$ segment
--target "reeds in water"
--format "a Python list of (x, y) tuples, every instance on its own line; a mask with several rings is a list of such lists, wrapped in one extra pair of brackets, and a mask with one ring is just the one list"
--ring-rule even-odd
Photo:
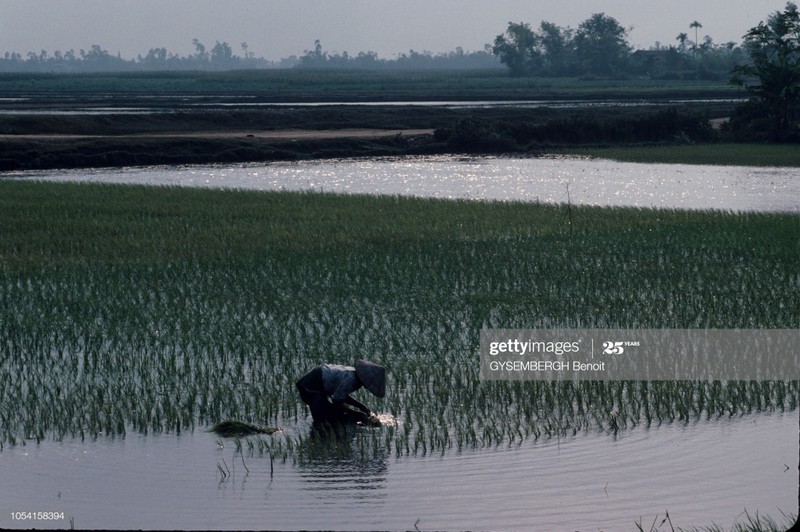
[[(612, 434), (632, 426), (695, 420), (797, 408), (798, 382), (683, 382), (481, 383), (478, 378), (478, 341), (480, 328), (582, 327), (659, 328), (796, 328), (800, 320), (800, 277), (796, 249), (800, 220), (796, 215), (573, 207), (571, 230), (559, 206), (294, 193), (257, 193), (159, 188), (6, 182), (0, 182), (0, 398), (0, 442), (12, 445), (34, 440), (125, 435), (125, 430), (183, 432), (231, 418), (284, 427), (308, 417), (293, 384), (307, 369), (324, 362), (351, 364), (355, 358), (368, 358), (388, 367), (389, 383), (385, 400), (362, 396), (372, 409), (393, 416), (398, 425), (360, 432), (341, 445), (369, 454), (377, 448), (399, 455), (517, 444), (525, 440), (599, 431)], [(286, 459), (315, 446), (295, 430), (253, 441), (275, 459)]]

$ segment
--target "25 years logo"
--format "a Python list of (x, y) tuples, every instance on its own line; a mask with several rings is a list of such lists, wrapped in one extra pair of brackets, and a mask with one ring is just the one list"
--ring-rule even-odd
[(604, 340), (603, 344), (603, 353), (610, 355), (619, 354), (623, 354), (624, 350), (623, 346), (623, 342), (605, 341)]
[(605, 341), (602, 343), (603, 347), (603, 354), (612, 355), (619, 355), (625, 353), (625, 347), (640, 347), (640, 341)]

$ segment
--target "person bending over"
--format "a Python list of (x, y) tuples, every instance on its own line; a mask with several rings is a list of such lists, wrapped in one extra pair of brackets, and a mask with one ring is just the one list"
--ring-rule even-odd
[(365, 405), (350, 396), (350, 394), (363, 387), (379, 398), (385, 397), (385, 368), (377, 364), (364, 360), (356, 360), (353, 366), (326, 364), (314, 368), (297, 381), (296, 386), (302, 400), (309, 406), (314, 423), (344, 423), (367, 422), (370, 418), (371, 412)]

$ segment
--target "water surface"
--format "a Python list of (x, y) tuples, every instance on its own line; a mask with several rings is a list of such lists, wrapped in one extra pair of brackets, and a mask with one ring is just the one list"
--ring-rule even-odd
[(8, 177), (62, 181), (82, 181), (264, 190), (310, 190), (347, 193), (407, 195), (427, 197), (581, 204), (589, 205), (774, 212), (800, 212), (800, 168), (786, 168), (624, 163), (606, 160), (569, 157), (536, 158), (404, 157), (380, 159), (323, 160), (291, 163), (102, 169), (66, 171), (16, 172), (3, 174)]
[[(717, 524), (728, 530), (744, 510), (781, 519), (781, 512), (798, 512), (798, 416), (796, 412), (753, 415), (630, 429), (616, 434), (592, 433), (488, 449), (420, 456), (360, 455), (355, 449), (351, 456), (296, 464), (274, 461), (271, 470), (269, 457), (245, 451), (244, 462), (229, 439), (220, 447), (219, 438), (200, 429), (188, 434), (129, 435), (125, 438), (35, 443), (0, 451), (0, 496), (6, 515), (0, 516), (1, 527), (24, 528), (7, 517), (8, 511), (23, 509), (61, 509), (74, 519), (77, 528), (212, 529), (309, 529), (376, 530), (442, 529), (633, 530), (638, 521), (646, 528), (667, 510), (674, 527)], [(308, 426), (302, 423), (287, 430), (308, 431)], [(231, 473), (222, 479), (218, 463)]]
[(108, 104), (108, 97), (98, 96), (99, 103), (56, 102), (28, 97), (0, 98), (0, 115), (101, 115), (170, 113), (185, 109), (209, 111), (223, 111), (233, 108), (245, 110), (250, 109), (281, 107), (299, 108), (356, 106), (361, 107), (411, 107), (470, 108), (528, 108), (581, 109), (619, 107), (661, 107), (700, 104), (739, 103), (747, 100), (740, 98), (677, 99), (652, 100), (648, 99), (579, 99), (557, 100), (509, 100), (409, 101), (275, 102), (264, 102), (253, 96), (224, 97), (204, 95), (151, 95), (143, 96), (128, 95), (124, 98), (129, 102), (141, 101), (140, 105), (122, 107)]

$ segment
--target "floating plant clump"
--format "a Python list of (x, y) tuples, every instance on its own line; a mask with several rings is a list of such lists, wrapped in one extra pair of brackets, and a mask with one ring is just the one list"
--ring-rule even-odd
[(214, 424), (209, 431), (223, 437), (244, 437), (259, 434), (274, 434), (282, 429), (275, 427), (266, 427), (254, 424), (236, 420), (226, 420)]
[[(389, 369), (386, 399), (364, 398), (370, 408), (394, 421), (356, 434), (346, 445), (400, 454), (417, 454), (521, 443), (526, 440), (592, 431), (617, 432), (633, 426), (714, 418), (797, 408), (798, 382), (480, 382), (478, 375), (478, 341), (481, 328), (579, 327), (664, 328), (796, 328), (800, 320), (800, 282), (796, 246), (799, 222), (796, 215), (572, 207), (569, 221), (560, 206), (293, 193), (255, 193), (3, 182), (1, 218), (0, 274), (0, 403), (14, 406), (0, 410), (0, 441), (4, 445), (51, 439), (121, 436), (127, 431), (181, 433), (228, 420), (246, 420), (259, 426), (284, 427), (306, 422), (307, 411), (295, 392), (294, 381), (320, 362), (351, 364), (355, 358), (369, 358)], [(302, 430), (247, 437), (247, 445), (287, 457), (314, 446)]]

